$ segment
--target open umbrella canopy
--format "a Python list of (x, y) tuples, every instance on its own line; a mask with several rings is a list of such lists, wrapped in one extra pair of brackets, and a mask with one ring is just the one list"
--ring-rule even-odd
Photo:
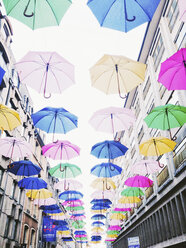
[(89, 203), (94, 204), (112, 204), (112, 202), (108, 199), (94, 199)]
[(62, 56), (55, 52), (30, 51), (19, 61), (15, 65), (19, 75), (21, 82), (33, 88), (38, 92), (43, 94), (45, 98), (49, 98), (51, 95), (51, 93), (61, 94), (65, 89), (71, 86), (75, 83), (74, 78), (74, 66), (65, 59)]
[[(60, 220), (58, 221), (63, 220), (67, 219), (66, 215), (65, 217), (65, 214), (61, 215), (52, 215), (50, 218), (54, 220)], [(50, 212), (49, 216), (51, 214)], [(67, 228), (67, 230), (68, 230), (68, 229)]]
[(38, 175), (40, 173), (41, 169), (39, 166), (34, 164), (30, 161), (25, 160), (21, 160), (21, 161), (14, 162), (9, 165), (7, 171), (12, 173), (16, 175), (27, 176)]
[(119, 203), (126, 204), (131, 204), (131, 207), (135, 206), (135, 203), (141, 202), (141, 199), (135, 196), (127, 196), (129, 197), (124, 196), (122, 197), (118, 200)]
[(118, 94), (123, 98), (120, 94), (125, 94), (129, 92), (143, 82), (145, 78), (146, 65), (142, 63), (135, 61), (123, 56), (113, 55), (104, 55), (90, 70), (92, 85), (94, 87), (102, 91), (107, 94)]
[(12, 130), (17, 127), (21, 125), (21, 120), (19, 114), (15, 110), (11, 109), (6, 106), (2, 104), (0, 104), (0, 130)]
[(72, 223), (72, 226), (76, 229), (81, 229), (85, 226), (86, 222), (82, 221), (76, 221)]
[(83, 210), (84, 210), (84, 207), (82, 206), (72, 207), (68, 206), (67, 208), (66, 206), (66, 210), (70, 211), (74, 210), (72, 211)]
[(112, 189), (115, 189), (116, 187), (115, 183), (109, 178), (99, 178), (95, 180), (91, 183), (91, 187), (99, 189), (104, 191)]
[(54, 185), (54, 189), (59, 189), (57, 190), (64, 191), (66, 189), (70, 190), (74, 190), (82, 188), (83, 186), (79, 181), (71, 179), (65, 179), (67, 178), (63, 179), (64, 180), (60, 181)]
[(110, 215), (110, 219), (121, 220), (125, 219), (127, 217), (123, 214), (119, 213), (114, 213)]
[(91, 210), (91, 213), (94, 214), (106, 214), (107, 213), (107, 209), (100, 209), (98, 210)]
[(116, 176), (121, 174), (122, 170), (122, 168), (114, 164), (109, 162), (110, 163), (104, 163), (94, 166), (91, 170), (91, 174), (96, 175), (98, 177), (104, 177), (108, 178)]
[(153, 3), (149, 0), (142, 1), (140, 0), (129, 0), (131, 1), (121, 0), (116, 1), (112, 0), (111, 1), (101, 0), (103, 1), (95, 0), (89, 0), (87, 4), (97, 19), (101, 27), (102, 26), (108, 28), (125, 32), (127, 32), (133, 29), (146, 22), (150, 22), (157, 8), (160, 1), (161, 0), (154, 0)]
[(109, 190), (111, 191), (98, 191), (100, 190), (96, 191), (91, 194), (91, 198), (96, 199), (108, 199), (112, 201), (115, 195), (113, 191)]
[(63, 133), (65, 134), (75, 128), (77, 128), (78, 122), (78, 117), (73, 114), (69, 112), (63, 108), (60, 108), (46, 107), (35, 113), (31, 115), (33, 122), (35, 126), (36, 127), (48, 133)]
[(31, 155), (33, 150), (32, 146), (30, 144), (23, 140), (19, 138), (9, 137), (5, 137), (7, 138), (1, 138), (0, 141), (0, 145), (1, 149), (0, 150), (0, 154), (6, 157), (12, 158), (14, 159), (19, 158), (23, 158)]
[(140, 187), (144, 188), (147, 187), (151, 187), (153, 185), (153, 181), (147, 177), (138, 175), (137, 175), (133, 177), (130, 177), (126, 180), (124, 184), (130, 187)]
[(105, 231), (104, 230), (104, 229), (100, 227), (94, 227), (90, 230), (93, 232), (97, 232), (97, 233)]
[(49, 190), (42, 188), (44, 189), (36, 190), (29, 190), (26, 194), (26, 196), (32, 199), (46, 199), (52, 197), (52, 192), (49, 191)]
[(121, 192), (122, 197), (123, 196), (128, 196), (126, 197), (131, 196), (136, 196), (137, 197), (145, 195), (144, 194), (144, 193), (140, 188), (136, 187), (129, 187), (125, 189)]
[(82, 200), (78, 199), (77, 200), (65, 201), (61, 204), (64, 206), (73, 206), (71, 207), (75, 206), (79, 206), (84, 205), (84, 202)]
[(113, 159), (124, 155), (128, 149), (128, 148), (123, 145), (119, 142), (115, 141), (111, 141), (107, 140), (106, 141), (98, 143), (93, 146), (91, 150), (91, 154), (98, 158), (104, 158)]
[(87, 218), (86, 217), (85, 215), (77, 215), (79, 216), (75, 215), (71, 215), (70, 219), (76, 221), (80, 221)]
[(91, 226), (100, 227), (106, 225), (102, 222), (100, 221), (96, 221), (92, 223)]
[(182, 48), (174, 54), (161, 64), (160, 71), (158, 79), (158, 83), (159, 82), (165, 86), (168, 90), (186, 90), (186, 83), (185, 85), (186, 77), (186, 48)]
[(49, 198), (45, 199), (36, 199), (34, 200), (34, 204), (36, 205), (43, 206), (41, 205), (48, 206), (56, 204), (56, 200), (53, 198)]
[(150, 139), (146, 141), (145, 141), (139, 145), (139, 147), (140, 153), (144, 155), (145, 156), (159, 156), (169, 152), (173, 151), (177, 143), (167, 138), (163, 137), (154, 137)]
[(130, 167), (130, 171), (135, 174), (144, 175), (144, 176), (148, 174), (152, 174), (160, 171), (163, 166), (165, 165), (161, 164), (160, 163), (160, 167), (158, 162), (154, 160), (143, 160), (139, 161), (134, 164)]
[(7, 15), (11, 16), (21, 22), (28, 26), (30, 28), (34, 30), (34, 29), (41, 28), (49, 26), (55, 26), (59, 25), (62, 18), (70, 6), (72, 1), (68, 0), (64, 0), (60, 1), (60, 0), (55, 1), (55, 3), (52, 1), (48, 1), (40, 0), (42, 1), (26, 0), (28, 1), (20, 0), (3, 0), (4, 5), (7, 13)]
[[(51, 210), (49, 209), (47, 210), (43, 210), (43, 213), (48, 214), (53, 214), (57, 213), (55, 214), (62, 213), (62, 210), (60, 209), (56, 209), (52, 210), (51, 208)], [(63, 216), (62, 220), (66, 219), (64, 217)]]
[(116, 230), (109, 230), (111, 231), (107, 231), (107, 235), (115, 235), (113, 234), (119, 235), (120, 232)]
[(111, 133), (115, 134), (115, 133), (123, 130), (127, 130), (129, 129), (131, 125), (133, 125), (136, 119), (134, 114), (130, 109), (124, 108), (113, 107), (109, 107), (107, 108), (101, 109), (97, 111), (94, 113), (89, 121), (89, 122), (93, 127), (95, 130), (103, 132)]
[(105, 215), (101, 214), (96, 214), (98, 215), (94, 215), (90, 218), (93, 220), (101, 220), (106, 219)]
[[(81, 174), (82, 173), (80, 168), (77, 166), (73, 164), (65, 163), (61, 163), (53, 167), (49, 170), (50, 175), (55, 177), (64, 179), (69, 178), (75, 177)], [(59, 186), (63, 186), (61, 187), (64, 189), (65, 184), (69, 186), (69, 188), (74, 181), (75, 184), (75, 181), (69, 180), (66, 180), (58, 182), (55, 187), (57, 187), (59, 190)]]
[(119, 232), (122, 228), (118, 225), (114, 226), (109, 226), (108, 230), (112, 230), (112, 231), (116, 230), (117, 231), (118, 230)]
[(57, 210), (61, 208), (56, 204), (54, 204), (49, 206), (43, 205), (42, 206), (41, 204), (40, 209), (45, 210)]
[(177, 105), (167, 104), (167, 105), (155, 107), (145, 118), (144, 120), (148, 126), (148, 127), (153, 128), (164, 130), (169, 130), (170, 134), (170, 138), (172, 139), (172, 136), (170, 130), (172, 128), (180, 127), (184, 125), (186, 122), (186, 107)]
[(61, 192), (63, 193), (59, 194), (59, 199), (63, 200), (67, 200), (70, 201), (70, 199), (79, 199), (83, 197), (83, 194), (81, 192), (77, 191), (64, 191), (66, 192)]
[(96, 204), (92, 206), (91, 209), (94, 210), (100, 210), (107, 209), (111, 208), (111, 206), (107, 204)]
[(44, 146), (42, 148), (43, 155), (44, 155), (47, 157), (51, 158), (55, 160), (69, 160), (75, 157), (80, 155), (80, 148), (77, 146), (68, 141), (57, 141), (52, 143), (51, 143)]
[(18, 182), (18, 186), (21, 188), (30, 189), (32, 190), (33, 189), (37, 190), (38, 189), (46, 188), (47, 186), (47, 184), (43, 179), (35, 177), (27, 177), (29, 178), (24, 178)]

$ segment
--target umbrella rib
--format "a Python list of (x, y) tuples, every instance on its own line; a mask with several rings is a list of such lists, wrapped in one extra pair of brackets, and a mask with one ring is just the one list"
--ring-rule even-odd
[(55, 74), (52, 69), (51, 67), (50, 70), (53, 75), (55, 79), (60, 93), (61, 93), (61, 91), (59, 83), (57, 78)]
[[(171, 82), (169, 86), (169, 91), (171, 87), (174, 79), (177, 73), (182, 69), (181, 65), (178, 65), (179, 68), (177, 70), (172, 78)], [(186, 71), (186, 70), (185, 69), (185, 71)]]
[[(66, 134), (65, 126), (63, 122), (62, 118), (59, 114), (58, 117), (60, 119), (63, 130), (64, 130), (64, 134)], [(69, 118), (63, 115), (63, 117), (69, 119)]]
[[(51, 65), (51, 69), (53, 67), (54, 69), (62, 72), (72, 81), (72, 80), (67, 73), (63, 70), (53, 66), (53, 65)], [(58, 65), (60, 63), (59, 61)], [(66, 62), (66, 64), (67, 64), (67, 63)]]
[(34, 12), (33, 19), (33, 29), (35, 29), (35, 21), (36, 17), (35, 13), (36, 5), (36, 0), (34, 0), (34, 9), (33, 14)]
[[(48, 127), (48, 129), (47, 133), (51, 132), (50, 131), (51, 126), (54, 119), (55, 119), (55, 115), (53, 115), (52, 119)], [(49, 117), (47, 116), (43, 117), (42, 119), (46, 117)]]
[(37, 71), (43, 69), (42, 67), (35, 69), (26, 75), (24, 76), (26, 77), (22, 78), (21, 82), (22, 81), (23, 81), (32, 74), (32, 73)]
[(21, 0), (18, 0), (16, 4), (13, 6), (12, 7), (9, 11), (8, 13), (7, 11), (7, 15), (9, 15), (14, 8), (18, 5)]
[(117, 0), (114, 0), (112, 4), (110, 6), (102, 20), (101, 25), (102, 26), (104, 21), (108, 14), (110, 10), (116, 1)]
[(92, 84), (93, 86), (99, 78), (104, 74), (107, 73), (107, 72), (112, 70), (112, 67), (109, 71), (108, 68), (106, 68), (106, 70), (99, 74)]
[(114, 75), (115, 71), (113, 69), (112, 74), (109, 80), (106, 92), (108, 94), (110, 86), (111, 86), (112, 78)]
[(48, 1), (48, 0), (45, 1), (48, 3), (48, 4), (55, 18), (57, 24), (59, 25), (61, 23), (59, 22), (58, 21), (54, 11), (51, 6), (49, 2)]
[[(169, 113), (173, 114), (172, 115), (179, 124), (181, 127), (182, 125), (182, 123), (180, 123), (179, 119), (176, 118), (174, 114), (174, 113), (169, 111)], [(181, 113), (181, 115), (183, 111), (180, 110)], [(175, 110), (178, 111), (179, 111), (179, 110)]]

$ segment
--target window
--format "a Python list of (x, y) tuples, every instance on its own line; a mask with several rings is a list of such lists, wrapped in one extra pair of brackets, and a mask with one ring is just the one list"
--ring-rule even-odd
[(11, 197), (14, 198), (15, 196), (16, 189), (17, 183), (18, 182), (14, 181), (13, 182), (11, 189), (12, 189), (11, 193)]
[(144, 135), (144, 130), (143, 126), (142, 126), (138, 134), (138, 139), (139, 145)]
[(176, 35), (174, 42), (176, 45), (178, 50), (179, 49), (184, 48), (186, 43), (186, 24), (185, 26), (183, 22), (180, 26), (180, 27)]
[(135, 147), (133, 147), (131, 151), (131, 158), (132, 160), (134, 156), (136, 152), (136, 151)]
[(14, 219), (12, 226), (12, 239), (14, 239), (15, 240), (17, 235), (18, 225), (18, 221), (15, 221)]
[(6, 39), (6, 42), (9, 36), (10, 36), (8, 28), (6, 24), (4, 24), (3, 27)]
[(30, 246), (33, 247), (34, 247), (35, 243), (35, 231), (36, 230), (32, 229), (31, 234)]
[(4, 169), (0, 167), (0, 186), (1, 186), (3, 178), (4, 173)]
[(140, 112), (140, 108), (139, 99), (138, 99), (135, 106), (135, 112), (136, 118), (137, 118)]
[(164, 85), (160, 84), (160, 90), (159, 88), (160, 95), (161, 100), (162, 99), (166, 91), (166, 87)]
[(157, 39), (156, 43), (154, 47), (155, 47), (153, 52), (152, 55), (153, 60), (155, 68), (155, 71), (157, 71), (157, 69), (160, 63), (165, 49), (162, 38), (162, 37), (160, 33)]
[(23, 243), (23, 244), (27, 244), (28, 242), (28, 240), (29, 228), (26, 224), (24, 227)]
[(15, 216), (16, 209), (16, 205), (12, 204), (12, 208), (11, 213), (12, 216)]
[(7, 237), (8, 237), (8, 235), (10, 227), (11, 218), (7, 216), (7, 218), (5, 228), (4, 236)]
[(147, 94), (148, 94), (150, 87), (151, 83), (150, 82), (150, 77), (148, 77), (148, 79), (143, 90), (143, 99), (145, 100)]
[(151, 103), (149, 108), (147, 112), (147, 114), (149, 114), (155, 106), (154, 101), (151, 102), (153, 103)]
[(21, 203), (23, 191), (23, 189), (19, 189), (18, 194), (18, 198), (17, 196), (18, 202), (20, 205)]
[(177, 0), (172, 0), (171, 3), (171, 4), (168, 11), (166, 16), (168, 21), (168, 25), (171, 32), (172, 32), (173, 29), (179, 13), (179, 10)]

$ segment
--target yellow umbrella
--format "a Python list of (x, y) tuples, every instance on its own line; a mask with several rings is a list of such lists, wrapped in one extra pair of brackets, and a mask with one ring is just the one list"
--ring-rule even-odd
[(141, 201), (141, 199), (137, 197), (129, 196), (130, 197), (123, 196), (125, 197), (121, 197), (118, 201), (120, 203), (124, 204), (128, 204), (137, 203)]
[(138, 62), (135, 61), (123, 56), (108, 55), (104, 55), (90, 70), (91, 79), (92, 83), (92, 86), (107, 94), (115, 94), (119, 93), (119, 94), (121, 98), (121, 94), (125, 94), (129, 92), (143, 82), (145, 78), (146, 65), (142, 63)]
[(62, 212), (60, 213), (48, 213), (48, 215), (55, 216), (62, 216), (66, 215)]
[(126, 217), (126, 216), (120, 213), (113, 213), (115, 214), (111, 214), (110, 219), (121, 220), (125, 219)]
[(66, 231), (57, 231), (57, 235), (70, 235), (70, 231), (68, 230)]
[(46, 199), (53, 196), (52, 195), (52, 194), (49, 190), (45, 189), (42, 189), (38, 190), (30, 190), (26, 193), (27, 197), (29, 197), (33, 199)]
[(106, 238), (115, 238), (119, 236), (116, 234), (111, 234), (106, 236), (108, 237)]
[(96, 179), (92, 182), (91, 187), (103, 190), (103, 191), (113, 189), (117, 188), (116, 187), (115, 183), (109, 178), (99, 178), (97, 179)]
[(101, 241), (91, 241), (92, 244), (97, 244), (101, 243)]
[(103, 209), (101, 210), (91, 210), (91, 213), (101, 213), (99, 214), (103, 213), (106, 213), (107, 211), (107, 209)]
[(139, 145), (140, 153), (146, 156), (159, 156), (169, 152), (173, 151), (174, 147), (176, 146), (176, 142), (173, 141), (167, 138), (163, 137), (154, 137), (146, 141)]
[(21, 125), (21, 122), (19, 114), (14, 110), (7, 107), (1, 104), (0, 105), (0, 130), (12, 130), (18, 126)]
[(99, 227), (95, 227), (90, 230), (93, 232), (98, 232), (96, 233), (100, 232), (103, 232), (105, 230), (103, 228)]

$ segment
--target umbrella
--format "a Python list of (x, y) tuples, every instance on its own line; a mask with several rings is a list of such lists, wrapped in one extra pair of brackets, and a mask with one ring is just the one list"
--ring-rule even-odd
[(80, 221), (86, 218), (87, 217), (83, 215), (77, 216), (72, 215), (70, 218), (72, 220), (76, 221)]
[(11, 109), (6, 106), (2, 104), (0, 104), (0, 130), (12, 130), (17, 127), (21, 125), (21, 120), (19, 114), (15, 110)]
[(74, 242), (72, 238), (71, 237), (67, 238), (62, 237), (62, 240), (65, 242)]
[(51, 158), (55, 160), (60, 160), (64, 159), (65, 160), (69, 160), (77, 156), (79, 156), (80, 152), (80, 148), (77, 146), (73, 144), (68, 141), (58, 141), (51, 143), (44, 146), (42, 148), (43, 155), (44, 155), (47, 157)]
[(70, 229), (66, 226), (64, 225), (62, 226), (57, 227), (55, 228), (59, 231), (66, 231)]
[(36, 190), (30, 190), (26, 193), (27, 197), (34, 199), (46, 199), (52, 197), (52, 192), (49, 191), (49, 190), (42, 188), (44, 189)]
[(65, 201), (61, 204), (64, 206), (80, 206), (84, 204), (84, 202), (79, 199), (75, 200), (71, 201), (73, 200), (69, 201), (71, 202), (67, 201)]
[(92, 174), (98, 177), (103, 177), (107, 178), (116, 176), (121, 174), (122, 170), (122, 168), (114, 164), (109, 162), (110, 163), (104, 163), (94, 166), (91, 170), (91, 174)]
[(43, 179), (35, 177), (27, 177), (29, 178), (24, 178), (18, 182), (18, 186), (21, 188), (29, 189), (33, 190), (34, 188), (35, 190), (45, 188), (47, 187), (47, 184)]
[(36, 199), (34, 200), (34, 204), (37, 205), (41, 206), (42, 205), (49, 206), (55, 204), (56, 204), (56, 200), (52, 198), (49, 198), (45, 199)]
[(90, 225), (97, 227), (103, 226), (106, 225), (102, 222), (100, 221), (96, 221), (94, 222)]
[(103, 190), (103, 191), (107, 190), (114, 189), (116, 188), (115, 183), (109, 178), (99, 178), (95, 180), (91, 183), (91, 187)]
[(52, 214), (51, 219), (56, 220), (65, 220), (66, 218), (65, 214), (58, 216), (53, 216)]
[(25, 141), (24, 140), (12, 137), (7, 137), (5, 138), (1, 138), (0, 141), (0, 145), (1, 149), (0, 150), (0, 154), (6, 157), (9, 157), (10, 159), (15, 158), (13, 159), (19, 158), (23, 158), (31, 155), (33, 150), (31, 145)]
[[(133, 125), (136, 119), (134, 114), (130, 109), (124, 108), (112, 107), (107, 108), (101, 109), (95, 112), (94, 113), (90, 119), (89, 122), (94, 128), (95, 129), (102, 132), (112, 133), (113, 135), (117, 132), (124, 130), (128, 130), (129, 129), (131, 125)], [(128, 149), (123, 147), (122, 146), (123, 150), (124, 150)], [(120, 143), (118, 143), (118, 146), (121, 147)]]
[(96, 214), (103, 214), (107, 213), (107, 209), (99, 209), (97, 210), (91, 210), (91, 213)]
[(73, 233), (76, 235), (86, 235), (87, 234), (86, 231), (83, 230), (79, 231), (78, 230)]
[(144, 195), (144, 193), (140, 188), (136, 187), (129, 187), (125, 189), (121, 192), (122, 197), (123, 196), (127, 196), (126, 197), (130, 196), (134, 196), (139, 197), (140, 195), (140, 197)]
[(120, 232), (116, 230), (109, 230), (111, 231), (107, 231), (107, 235), (114, 235), (114, 234), (118, 235)]
[(182, 48), (173, 55), (167, 59), (167, 60), (162, 63), (161, 64), (160, 71), (158, 79), (158, 83), (159, 82), (165, 86), (168, 90), (186, 90), (186, 83), (185, 85), (186, 77), (186, 48)]
[(91, 198), (96, 199), (107, 199), (112, 200), (113, 199), (115, 195), (113, 191), (109, 190), (111, 191), (96, 191), (91, 194)]
[(111, 208), (110, 205), (105, 204), (101, 204), (97, 205), (99, 204), (95, 205), (97, 204), (94, 205), (90, 208), (93, 210), (100, 210), (107, 209)]
[(125, 203), (117, 203), (119, 204), (115, 205), (115, 208), (120, 209), (124, 209), (124, 211), (130, 211), (131, 209), (131, 207), (135, 206), (135, 204)]
[(68, 206), (67, 208), (66, 206), (66, 210), (70, 211), (74, 211), (72, 210), (76, 211), (80, 210), (84, 210), (84, 207), (82, 206), (72, 207)]
[(75, 229), (79, 229), (83, 228), (86, 223), (83, 221), (76, 221), (72, 223), (72, 225)]
[(21, 161), (14, 162), (9, 165), (7, 171), (12, 173), (16, 175), (27, 176), (38, 175), (40, 173), (41, 169), (39, 166), (34, 164), (30, 161), (25, 160), (21, 160)]
[(106, 243), (109, 242), (107, 243), (114, 242), (116, 238), (108, 238), (105, 240)]
[(93, 232), (97, 232), (97, 233), (105, 231), (104, 230), (104, 229), (100, 227), (95, 227), (90, 230)]
[(121, 0), (116, 1), (112, 0), (111, 1), (101, 0), (103, 1), (95, 0), (89, 0), (87, 4), (97, 19), (101, 27), (102, 26), (108, 28), (125, 32), (127, 32), (137, 27), (146, 22), (150, 22), (159, 4), (160, 0), (155, 0), (152, 2), (149, 0), (144, 1), (138, 0), (129, 0), (131, 1)]
[(121, 220), (125, 219), (126, 217), (126, 216), (120, 213), (114, 213), (110, 215), (110, 219)]
[(93, 146), (91, 150), (91, 154), (98, 158), (104, 158), (113, 159), (124, 155), (128, 149), (128, 148), (121, 144), (120, 142), (116, 141), (110, 141), (106, 140), (106, 141), (98, 143)]
[[(44, 97), (47, 98), (51, 97), (51, 93), (56, 93), (61, 94), (63, 90), (64, 90), (74, 84), (74, 66), (56, 52), (40, 52), (30, 51), (15, 65), (19, 75), (21, 82), (31, 87), (40, 93), (43, 93)], [(48, 96), (45, 94), (49, 94)]]
[(185, 0), (178, 0), (179, 13), (180, 19), (181, 21), (186, 22), (186, 4)]
[(177, 105), (167, 104), (167, 105), (155, 107), (145, 118), (144, 120), (148, 126), (148, 127), (153, 128), (164, 130), (169, 130), (170, 136), (171, 140), (172, 139), (171, 130), (169, 129), (183, 126), (186, 122), (186, 107)]
[(124, 184), (130, 187), (143, 187), (141, 188), (147, 187), (151, 187), (153, 185), (153, 181), (147, 177), (143, 176), (137, 175), (133, 177), (130, 177), (126, 180)]
[(157, 161), (151, 160), (143, 160), (139, 161), (134, 164), (130, 167), (130, 172), (136, 174), (144, 175), (144, 176), (148, 174), (152, 174), (157, 172), (161, 170), (161, 167), (162, 169), (164, 165), (163, 164), (159, 166), (159, 163)]
[(108, 199), (94, 199), (89, 203), (94, 204), (108, 204), (106, 205), (111, 204), (113, 203)]
[(119, 230), (119, 232), (122, 228), (120, 226), (116, 225), (117, 226), (111, 226), (107, 229), (110, 230), (114, 230), (112, 231), (117, 230), (115, 231)]
[(137, 197), (133, 196), (129, 196), (129, 197), (124, 196), (122, 197), (118, 200), (119, 203), (126, 204), (131, 204), (131, 208), (132, 207), (136, 205), (135, 203), (141, 202), (141, 199)]
[(60, 235), (70, 235), (71, 234), (69, 230), (65, 230), (67, 231), (57, 231), (57, 234)]
[(11, 16), (19, 21), (23, 23), (32, 29), (43, 28), (43, 27), (59, 25), (62, 18), (71, 4), (71, 0), (55, 1), (55, 3), (52, 1), (43, 1), (45, 0), (40, 1), (26, 0), (28, 1), (20, 0), (11, 1), (7, 0), (3, 0), (4, 5), (7, 13), (7, 15)]
[[(154, 137), (140, 144), (139, 147), (140, 153), (146, 156), (157, 156), (157, 157), (166, 153), (173, 151), (177, 143), (167, 138), (161, 137)], [(158, 161), (160, 168), (161, 166), (159, 160)]]
[[(83, 186), (80, 182), (75, 180), (69, 179), (65, 179), (61, 181), (60, 181), (54, 185), (54, 189), (58, 189), (62, 191), (66, 189), (67, 188), (69, 190), (74, 190), (82, 188)], [(65, 186), (68, 185), (67, 187)]]
[(65, 134), (78, 126), (78, 120), (77, 116), (74, 115), (63, 108), (58, 108), (46, 107), (35, 113), (31, 115), (33, 122), (35, 126), (36, 127), (48, 133), (53, 133), (53, 142), (54, 140), (54, 133), (63, 133)]
[[(56, 212), (56, 214), (61, 213), (62, 213), (61, 209), (57, 209), (53, 210), (44, 210), (43, 213), (48, 214), (55, 214)], [(63, 221), (65, 218), (62, 218)]]
[(110, 238), (117, 238), (118, 236), (118, 234), (107, 234), (107, 237)]
[(101, 220), (106, 219), (105, 215), (101, 214), (96, 214), (98, 215), (94, 215), (90, 218), (93, 220)]
[(109, 55), (104, 55), (90, 70), (92, 85), (94, 87), (102, 91), (107, 94), (118, 94), (122, 98), (121, 94), (125, 94), (129, 92), (135, 88), (144, 81), (145, 77), (146, 65), (142, 63), (138, 62), (135, 61), (123, 56)]
[(58, 205), (57, 204), (53, 204), (49, 206), (43, 205), (40, 206), (40, 209), (45, 210), (59, 210), (60, 209)]
[(122, 224), (121, 220), (111, 219), (113, 220), (109, 220), (109, 225), (121, 225)]
[(81, 192), (77, 191), (64, 191), (66, 192), (61, 192), (63, 193), (59, 194), (59, 199), (66, 200), (70, 201), (70, 199), (79, 199), (83, 197), (83, 194)]

